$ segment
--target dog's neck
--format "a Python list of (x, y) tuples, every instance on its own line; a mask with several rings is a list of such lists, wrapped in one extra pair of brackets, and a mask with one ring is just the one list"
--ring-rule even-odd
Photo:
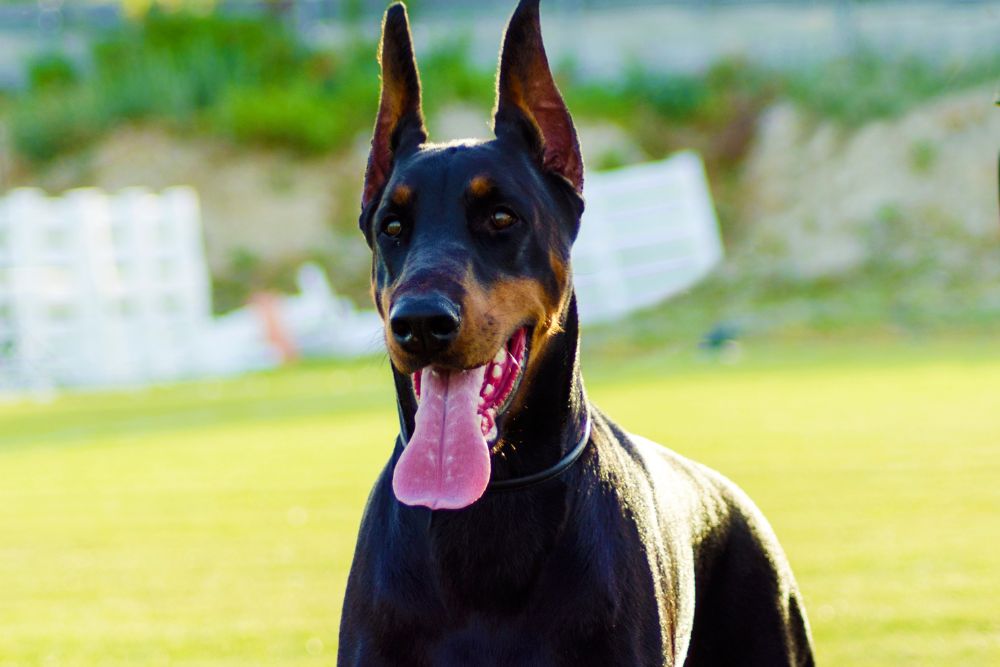
[(579, 346), (579, 328), (575, 295), (568, 302), (561, 319), (561, 330), (550, 337), (531, 371), (520, 408), (505, 425), (501, 445), (493, 456), (493, 480), (523, 477), (550, 468), (575, 447), (583, 434), (587, 417), (587, 403), (580, 369)]
[[(390, 515), (406, 541), (408, 553), (424, 555), (418, 558), (425, 569), (419, 569), (432, 589), (454, 609), (503, 611), (522, 607), (530, 597), (534, 573), (542, 566), (566, 528), (575, 496), (572, 477), (579, 474), (578, 463), (557, 477), (528, 487), (490, 492), (466, 509), (455, 512), (435, 512), (395, 505)], [(524, 477), (550, 468), (575, 447), (583, 431), (589, 410), (580, 372), (579, 355), (579, 330), (575, 298), (571, 298), (562, 316), (562, 330), (551, 337), (535, 364), (521, 408), (505, 429), (502, 445), (492, 458), (494, 480)], [(404, 433), (412, 432), (413, 400), (408, 378), (395, 374)], [(495, 573), (490, 577), (482, 577), (484, 570)]]
[[(576, 446), (584, 433), (588, 410), (579, 361), (579, 327), (575, 295), (569, 299), (560, 319), (560, 330), (551, 336), (533, 364), (530, 377), (526, 377), (525, 393), (518, 411), (504, 426), (499, 444), (494, 448), (492, 459), (492, 479), (497, 481), (528, 476), (547, 469), (556, 464)], [(393, 369), (401, 433), (405, 441), (413, 432), (416, 407), (410, 378)]]

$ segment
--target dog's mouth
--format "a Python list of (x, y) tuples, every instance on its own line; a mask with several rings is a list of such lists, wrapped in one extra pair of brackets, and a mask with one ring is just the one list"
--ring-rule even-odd
[[(499, 436), (496, 422), (498, 417), (507, 410), (520, 383), (527, 354), (528, 329), (524, 327), (517, 330), (497, 352), (492, 360), (485, 364), (484, 378), (480, 387), (477, 411), (483, 436), (489, 445), (495, 444)], [(421, 400), (421, 380), (423, 372), (449, 373), (428, 367), (413, 374), (412, 378), (418, 406)]]
[(426, 506), (435, 509), (458, 509), (470, 505), (481, 497), (489, 481), (491, 472), (490, 448), (499, 438), (497, 419), (509, 408), (521, 380), (528, 352), (528, 328), (519, 328), (486, 364), (467, 370), (453, 370), (428, 366), (412, 375), (417, 401), (414, 432), (396, 464), (393, 477), (393, 488), (397, 499), (405, 504)]

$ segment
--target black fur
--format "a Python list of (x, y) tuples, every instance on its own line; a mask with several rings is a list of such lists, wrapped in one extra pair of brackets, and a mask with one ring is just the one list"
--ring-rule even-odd
[[(409, 281), (408, 290), (453, 290), (464, 267), (483, 286), (514, 277), (535, 281), (559, 305), (559, 326), (533, 354), (531, 381), (521, 387), (520, 407), (500, 424), (504, 445), (493, 457), (493, 480), (527, 475), (553, 465), (576, 444), (586, 414), (594, 424), (590, 441), (580, 460), (556, 478), (528, 489), (490, 492), (464, 510), (438, 512), (398, 503), (390, 482), (401, 448), (398, 442), (367, 502), (344, 601), (338, 665), (497, 665), (563, 665), (812, 666), (809, 626), (792, 572), (765, 518), (738, 488), (713, 471), (620, 429), (587, 400), (579, 367), (579, 329), (571, 284), (561, 286), (549, 256), (567, 261), (583, 207), (572, 178), (552, 171), (551, 162), (525, 134), (497, 128), (497, 140), (444, 147), (422, 145), (395, 157), (387, 182), (375, 184), (360, 221), (373, 248), (373, 281), (376, 295)], [(412, 432), (415, 407), (410, 374), (394, 369), (403, 433)], [(513, 233), (497, 234), (479, 224), (484, 212), (499, 204), (516, 211), (521, 221)], [(463, 195), (468, 178), (486, 173), (498, 184), (490, 199), (470, 202)], [(413, 196), (402, 209), (385, 195), (397, 181), (412, 186)], [(388, 237), (378, 231), (387, 214), (406, 221), (406, 236)], [(525, 0), (517, 10), (537, 23), (537, 1)]]

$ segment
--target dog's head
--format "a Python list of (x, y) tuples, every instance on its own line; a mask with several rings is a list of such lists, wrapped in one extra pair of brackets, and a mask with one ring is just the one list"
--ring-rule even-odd
[(395, 470), (395, 494), (404, 502), (440, 508), (464, 507), (480, 496), (490, 476), (489, 450), (502, 440), (505, 421), (523, 406), (524, 386), (531, 382), (537, 359), (563, 320), (571, 293), (569, 259), (582, 211), (583, 166), (573, 122), (550, 72), (540, 33), (538, 0), (523, 0), (515, 10), (504, 39), (498, 77), (493, 140), (429, 144), (421, 109), (421, 94), (405, 7), (397, 3), (386, 12), (381, 41), (382, 92), (363, 191), (360, 225), (373, 252), (371, 292), (384, 322), (389, 356), (397, 372), (412, 379), (413, 403), (416, 407), (414, 434)]

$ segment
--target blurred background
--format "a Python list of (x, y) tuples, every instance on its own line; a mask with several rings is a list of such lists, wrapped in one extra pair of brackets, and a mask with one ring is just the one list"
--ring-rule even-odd
[[(0, 665), (319, 665), (334, 661), (341, 598), (364, 500), (392, 445), (396, 425), (389, 369), (368, 295), (369, 251), (356, 227), (361, 183), (378, 96), (376, 42), (384, 3), (367, 0), (0, 2)], [(821, 664), (1000, 665), (1000, 573), (994, 553), (1000, 539), (1000, 224), (997, 165), (1000, 143), (1000, 2), (989, 0), (866, 1), (856, 0), (544, 0), (542, 21), (550, 61), (577, 123), (588, 172), (588, 208), (574, 260), (585, 322), (583, 362), (591, 397), (627, 427), (721, 470), (756, 498), (788, 551), (806, 599)], [(408, 1), (432, 140), (488, 135), (497, 49), (513, 1)]]

